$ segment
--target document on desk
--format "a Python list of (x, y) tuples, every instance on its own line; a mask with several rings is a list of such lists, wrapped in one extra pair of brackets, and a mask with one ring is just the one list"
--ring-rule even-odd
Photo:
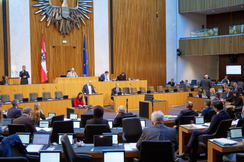
[(132, 149), (129, 143), (125, 143), (124, 146), (124, 150), (127, 151), (132, 151)]
[(237, 124), (239, 120), (240, 119), (233, 121), (235, 120), (233, 120), (231, 125), (234, 126), (232, 125), (237, 125)]
[(136, 150), (137, 149), (136, 144), (138, 143), (130, 143), (130, 145), (131, 149)]
[(51, 132), (52, 130), (52, 128), (44, 128), (36, 127), (37, 132), (38, 131), (42, 131)]
[(194, 125), (193, 127), (201, 129), (208, 128), (207, 126), (201, 125)]
[(28, 153), (29, 152), (38, 152), (42, 149), (44, 145), (28, 145), (26, 149)]
[(216, 138), (218, 139), (213, 139), (213, 142), (215, 142), (222, 145), (233, 145), (237, 144), (237, 142), (233, 140), (231, 140), (224, 138)]

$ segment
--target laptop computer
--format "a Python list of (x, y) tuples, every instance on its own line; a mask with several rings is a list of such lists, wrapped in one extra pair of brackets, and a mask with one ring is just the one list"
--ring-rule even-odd
[(189, 97), (193, 97), (193, 93), (189, 93)]
[(77, 120), (78, 116), (78, 114), (76, 113), (70, 113), (70, 119)]
[(141, 119), (140, 121), (142, 129), (146, 127), (146, 120), (145, 119)]
[(49, 161), (54, 162), (61, 162), (61, 152), (59, 151), (41, 151), (39, 152), (40, 162), (45, 162)]
[(202, 116), (198, 117), (195, 117), (195, 124), (198, 125), (203, 125), (204, 123), (204, 117)]
[(73, 121), (73, 128), (80, 128), (80, 121)]
[(122, 95), (122, 92), (118, 92), (118, 95)]
[(242, 138), (242, 127), (233, 127), (235, 128), (230, 128), (230, 137), (231, 139)]
[(38, 151), (42, 149), (44, 150), (48, 148), (50, 144), (50, 133), (45, 133), (47, 132), (43, 133), (38, 132), (34, 133), (33, 134), (33, 139), (32, 144), (28, 145), (26, 149), (27, 149), (28, 152), (40, 152)]
[(103, 151), (103, 162), (116, 162), (114, 161), (119, 162), (125, 162), (125, 151), (117, 150), (118, 151), (114, 150), (112, 151)]
[(49, 126), (49, 121), (47, 120), (40, 120), (39, 123), (39, 127), (42, 128), (48, 128)]
[(63, 99), (68, 99), (68, 95), (63, 95)]
[(48, 118), (53, 118), (51, 117), (56, 116), (56, 113), (50, 112), (48, 114)]
[(42, 97), (37, 97), (37, 101), (42, 101)]
[(72, 133), (58, 133), (59, 140), (58, 143), (59, 145), (63, 144), (61, 142), (61, 140), (63, 136), (63, 135), (67, 134), (69, 140), (71, 145), (75, 142), (73, 140), (74, 134)]
[(6, 126), (12, 123), (12, 118), (3, 118), (2, 125), (2, 126)]
[(113, 146), (112, 135), (94, 135), (94, 141), (93, 139), (94, 143), (94, 147), (111, 147)]
[(28, 102), (30, 100), (27, 98), (23, 98), (23, 102)]
[(31, 133), (29, 132), (16, 132), (16, 133), (19, 137), (21, 141), (24, 145), (29, 145), (31, 141), (29, 140), (31, 140), (30, 135), (31, 137)]
[(119, 138), (118, 133), (103, 133), (103, 135), (111, 135), (112, 137), (112, 144), (115, 146), (117, 146), (119, 142), (118, 140)]
[(139, 94), (141, 94), (141, 91), (136, 92)]

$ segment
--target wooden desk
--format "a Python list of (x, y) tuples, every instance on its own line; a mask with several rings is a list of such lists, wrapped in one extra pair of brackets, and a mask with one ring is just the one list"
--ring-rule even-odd
[(94, 105), (94, 106), (98, 105), (103, 106), (104, 105), (103, 102), (103, 94), (101, 93), (97, 93), (99, 94), (85, 95), (87, 97), (87, 101), (88, 101), (87, 105)]
[(99, 81), (99, 77), (58, 77), (54, 79), (54, 83), (77, 83), (84, 82), (88, 83), (89, 79), (90, 80), (93, 82), (97, 82)]
[[(184, 152), (186, 151), (187, 147), (187, 145), (189, 141), (192, 131), (196, 129), (199, 130), (203, 130), (205, 129), (200, 129), (193, 127), (192, 128), (188, 125), (180, 125), (179, 128), (179, 155), (180, 155)], [(199, 153), (204, 152), (203, 147), (202, 149), (199, 145), (198, 150)]]
[[(65, 114), (66, 116), (66, 108), (72, 106), (71, 104), (71, 100), (69, 99), (65, 100), (59, 100), (43, 101), (37, 101), (41, 104), (41, 108), (46, 117), (47, 117), (49, 112), (54, 112), (57, 114), (55, 115), (60, 115)], [(34, 104), (37, 102), (28, 102), (24, 103), (20, 103), (19, 107), (22, 108), (28, 107), (32, 108), (33, 111), (34, 109)], [(6, 111), (13, 106), (12, 105), (12, 104), (3, 104), (2, 108), (5, 112)]]
[(8, 84), (11, 85), (20, 85), (20, 78), (18, 77), (16, 78), (8, 78)]
[(222, 161), (222, 156), (225, 154), (230, 153), (243, 152), (243, 146), (242, 142), (239, 142), (235, 145), (229, 146), (223, 146), (214, 142), (210, 140), (208, 140), (208, 160), (206, 161), (211, 162), (218, 162)]
[(202, 112), (202, 107), (205, 107), (205, 101), (207, 98), (192, 97), (189, 97), (188, 95), (187, 100), (193, 102), (193, 110), (197, 110), (198, 112)]

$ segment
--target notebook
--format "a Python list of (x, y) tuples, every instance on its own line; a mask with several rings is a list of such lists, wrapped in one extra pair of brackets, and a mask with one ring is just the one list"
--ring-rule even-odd
[(114, 161), (119, 162), (125, 162), (125, 152), (123, 151), (118, 151), (114, 150), (116, 151), (104, 151), (103, 154), (103, 162), (116, 162)]
[(31, 137), (30, 139), (31, 133), (27, 132), (17, 132), (16, 134), (18, 135), (21, 141), (24, 145), (26, 145), (30, 144), (30, 141)]
[(67, 134), (68, 138), (70, 142), (70, 144), (73, 144), (73, 138), (74, 134), (72, 133), (58, 133), (59, 139), (59, 140), (58, 144), (61, 145), (62, 144), (61, 140), (64, 134)]
[(50, 140), (50, 133), (37, 133), (37, 132), (33, 134), (33, 140), (32, 144), (28, 145), (26, 149), (27, 149), (28, 152), (39, 152), (39, 150), (43, 149), (45, 150), (48, 146), (49, 148)]
[(42, 128), (48, 128), (49, 126), (49, 121), (47, 120), (40, 120), (39, 123), (39, 127)]
[(45, 162), (49, 161), (54, 162), (61, 162), (61, 152), (59, 151), (40, 151), (39, 155), (40, 159), (40, 162)]

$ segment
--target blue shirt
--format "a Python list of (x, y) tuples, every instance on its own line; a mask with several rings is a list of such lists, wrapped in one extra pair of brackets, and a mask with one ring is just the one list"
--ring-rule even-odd
[(214, 110), (212, 107), (208, 107), (204, 109), (203, 108), (201, 116), (204, 116), (204, 120), (206, 120), (209, 112), (210, 110)]

